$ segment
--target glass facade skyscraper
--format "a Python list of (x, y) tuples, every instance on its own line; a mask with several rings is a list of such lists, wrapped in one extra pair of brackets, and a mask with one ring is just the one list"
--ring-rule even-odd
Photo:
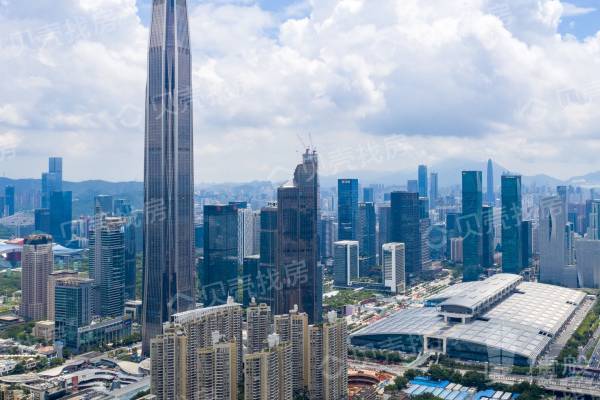
[(429, 194), (430, 206), (432, 209), (436, 207), (439, 197), (439, 190), (438, 173), (433, 171), (430, 175), (430, 192)]
[(493, 212), (493, 207), (488, 205), (484, 205), (482, 212), (482, 267), (487, 268), (491, 268), (494, 263), (494, 241), (495, 233), (494, 229)]
[(357, 240), (359, 215), (358, 214), (359, 192), (359, 185), (357, 179), (338, 179), (338, 240)]
[(303, 156), (303, 162), (296, 167), (293, 180), (278, 188), (278, 250), (277, 257), (278, 279), (284, 283), (283, 288), (276, 287), (277, 296), (275, 314), (286, 314), (298, 304), (299, 311), (307, 313), (310, 323), (319, 323), (322, 319), (322, 304), (323, 276), (322, 269), (317, 262), (318, 244), (319, 197), (318, 160), (316, 152), (307, 150)]
[(10, 216), (15, 214), (15, 187), (13, 186), (6, 186), (5, 189), (5, 202), (6, 216)]
[(418, 168), (418, 186), (419, 196), (422, 197), (428, 197), (428, 169), (426, 165), (419, 165)]
[(493, 206), (495, 205), (494, 179), (493, 167), (493, 163), (491, 159), (489, 159), (487, 165), (487, 171), (486, 175), (487, 180), (486, 197), (486, 201), (488, 205)]
[(193, 171), (193, 135), (191, 57), (188, 24), (187, 2), (183, 0), (155, 0), (152, 6), (152, 18), (150, 29), (146, 98), (144, 196), (144, 278), (142, 332), (144, 354), (149, 354), (151, 339), (162, 333), (162, 325), (175, 313), (192, 309), (196, 303), (195, 292)]
[(508, 273), (519, 273), (523, 267), (521, 230), (522, 216), (521, 176), (517, 175), (502, 175), (501, 180), (502, 222), (502, 271)]
[(60, 191), (55, 191), (51, 193), (50, 202), (50, 232), (53, 237), (54, 242), (62, 245), (66, 245), (71, 241), (72, 235), (72, 229), (71, 225), (72, 219), (72, 192), (68, 191), (64, 192)]
[[(377, 238), (376, 227), (376, 215), (374, 203), (359, 203), (359, 233), (358, 237), (359, 245), (360, 271), (361, 276), (371, 276), (371, 268), (375, 266), (377, 262), (377, 246), (376, 242)], [(378, 272), (377, 277), (381, 276)]]
[(460, 221), (461, 236), (463, 237), (463, 261), (464, 269), (463, 280), (468, 281), (477, 280), (481, 272), (483, 250), (482, 243), (482, 175), (481, 171), (462, 171), (462, 215)]
[(404, 243), (405, 247), (405, 262), (407, 274), (418, 275), (422, 270), (421, 227), (419, 193), (406, 192), (391, 192), (391, 215), (392, 229), (391, 242)]

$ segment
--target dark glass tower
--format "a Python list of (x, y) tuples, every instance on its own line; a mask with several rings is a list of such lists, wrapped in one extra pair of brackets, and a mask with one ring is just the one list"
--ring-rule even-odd
[(481, 171), (462, 171), (462, 214), (460, 222), (461, 234), (463, 238), (463, 257), (464, 271), (463, 280), (468, 281), (477, 280), (481, 272), (482, 258), (483, 253), (482, 240), (482, 175)]
[[(376, 215), (374, 203), (370, 202), (359, 204), (359, 233), (358, 238), (359, 244), (360, 276), (371, 276), (372, 273), (371, 268), (376, 265), (377, 257), (377, 247), (376, 240), (377, 236), (376, 229)], [(380, 273), (375, 272), (375, 275), (379, 277)]]
[(144, 278), (142, 330), (144, 354), (149, 354), (150, 340), (162, 332), (162, 325), (172, 314), (192, 309), (195, 305), (195, 289), (193, 203), (193, 142), (191, 60), (189, 37), (187, 4), (186, 0), (154, 0), (153, 5), (148, 54), (148, 76), (146, 94), (144, 204)]
[(426, 165), (419, 165), (418, 168), (418, 186), (419, 196), (422, 197), (428, 197), (428, 169)]
[(523, 267), (522, 252), (521, 230), (522, 216), (521, 183), (521, 176), (515, 175), (503, 175), (501, 179), (502, 222), (502, 271), (508, 273), (519, 273)]
[(420, 274), (422, 267), (421, 230), (420, 208), (419, 195), (417, 192), (391, 192), (391, 242), (405, 243), (405, 260), (406, 272), (412, 275), (416, 275)]
[(72, 230), (71, 226), (72, 218), (72, 192), (68, 191), (64, 192), (56, 191), (51, 193), (50, 202), (50, 232), (53, 237), (55, 243), (63, 245), (67, 245), (70, 241), (72, 237)]
[(359, 190), (358, 179), (338, 179), (338, 240), (357, 240), (358, 234), (358, 221), (359, 219), (358, 210)]
[(522, 255), (523, 268), (528, 268), (531, 264), (532, 259), (533, 235), (533, 228), (532, 221), (522, 221), (521, 228)]
[(277, 218), (278, 226), (277, 259), (278, 277), (282, 286), (277, 286), (275, 314), (286, 314), (297, 304), (300, 311), (307, 313), (310, 323), (319, 323), (322, 319), (322, 304), (323, 276), (321, 267), (317, 264), (318, 242), (318, 234), (317, 227), (320, 211), (318, 169), (318, 160), (316, 152), (307, 150), (303, 157), (303, 162), (296, 167), (293, 180), (278, 189), (278, 214)]
[(11, 216), (15, 214), (15, 187), (13, 186), (6, 186), (5, 189), (5, 200), (6, 216)]
[(487, 165), (487, 172), (486, 176), (487, 180), (487, 186), (486, 201), (488, 205), (493, 206), (495, 205), (494, 181), (493, 168), (493, 164), (491, 159), (489, 159)]
[(482, 212), (482, 267), (487, 268), (491, 268), (494, 263), (494, 236), (493, 211), (493, 207), (488, 205), (484, 205)]
[(261, 209), (260, 218), (260, 254), (259, 273), (257, 285), (257, 302), (268, 304), (273, 310), (275, 307), (275, 296), (274, 289), (275, 279), (277, 272), (276, 262), (277, 256), (277, 233), (278, 228), (277, 219), (278, 211), (276, 205), (269, 205)]

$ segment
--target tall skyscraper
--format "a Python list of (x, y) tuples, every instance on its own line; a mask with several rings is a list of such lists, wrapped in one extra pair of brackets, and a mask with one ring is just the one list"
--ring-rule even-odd
[(462, 171), (462, 214), (460, 223), (461, 233), (463, 240), (463, 257), (464, 271), (463, 280), (468, 281), (477, 280), (481, 272), (482, 258), (483, 251), (482, 242), (482, 175), (481, 171)]
[(55, 292), (56, 282), (61, 279), (66, 278), (77, 277), (79, 272), (71, 270), (59, 270), (51, 273), (48, 278), (47, 293), (47, 320), (54, 321), (55, 319)]
[(22, 293), (20, 311), (21, 316), (28, 320), (45, 320), (47, 316), (48, 301), (47, 292), (49, 276), (53, 271), (53, 262), (52, 237), (47, 235), (32, 235), (25, 239), (22, 252), (22, 266), (21, 285)]
[(271, 307), (271, 311), (275, 309), (275, 278), (277, 275), (277, 252), (278, 221), (277, 223), (278, 211), (276, 205), (271, 204), (261, 209), (260, 220), (260, 243), (259, 282), (261, 285), (258, 291), (257, 301), (265, 303)]
[(367, 203), (372, 202), (370, 203), (374, 203), (374, 189), (373, 187), (369, 187), (367, 188), (363, 188), (363, 202)]
[(319, 239), (320, 243), (319, 247), (320, 257), (322, 261), (333, 257), (333, 246), (335, 233), (334, 230), (335, 222), (335, 218), (331, 216), (322, 216), (320, 220), (320, 224)]
[(239, 249), (238, 240), (239, 229), (238, 219), (239, 215), (237, 205), (204, 205), (204, 257), (203, 270), (201, 274), (201, 300), (205, 306), (213, 306), (226, 303), (228, 296), (235, 296), (237, 292), (238, 267), (239, 263), (238, 253)]
[(91, 293), (93, 280), (75, 276), (57, 278), (54, 289), (55, 293), (54, 309), (55, 307), (55, 338), (63, 343), (65, 347), (73, 349), (79, 348), (78, 329), (90, 324), (92, 320), (92, 315), (91, 311), (92, 305)]
[(50, 200), (50, 232), (55, 242), (64, 246), (70, 242), (72, 238), (72, 229), (71, 225), (72, 221), (72, 192), (55, 191), (51, 193)]
[(532, 221), (522, 221), (521, 228), (522, 256), (523, 268), (527, 268), (531, 265), (533, 254), (533, 226)]
[(426, 165), (419, 165), (418, 168), (418, 186), (419, 196), (422, 197), (428, 197), (428, 169)]
[(577, 270), (580, 281), (579, 283), (582, 288), (600, 288), (600, 240), (579, 239), (575, 243), (577, 258)]
[(136, 300), (136, 275), (137, 271), (136, 266), (137, 259), (136, 240), (136, 231), (135, 220), (131, 215), (125, 218), (124, 235), (124, 276), (125, 296), (125, 300)]
[(352, 282), (358, 280), (360, 275), (359, 270), (359, 241), (339, 241), (334, 243), (334, 266), (333, 264), (334, 285), (339, 286), (350, 286)]
[(506, 273), (519, 273), (523, 268), (521, 231), (522, 215), (521, 175), (508, 175), (504, 174), (501, 179), (502, 223), (502, 271)]
[(403, 243), (387, 243), (383, 245), (383, 260), (382, 264), (383, 270), (383, 281), (385, 286), (393, 293), (403, 294), (406, 289), (405, 253), (405, 247)]
[(486, 172), (487, 184), (486, 201), (488, 205), (492, 206), (496, 205), (495, 204), (494, 179), (493, 164), (492, 160), (490, 158), (487, 163), (487, 174)]
[(360, 276), (371, 276), (371, 270), (377, 263), (377, 248), (376, 215), (374, 203), (359, 203), (359, 218), (358, 233), (360, 264)]
[(50, 208), (50, 200), (52, 192), (57, 191), (62, 191), (63, 168), (62, 167), (62, 158), (56, 157), (50, 157), (49, 160), (48, 172), (42, 174), (42, 208)]
[(378, 239), (377, 246), (379, 254), (379, 265), (383, 257), (382, 252), (382, 245), (386, 243), (390, 243), (392, 235), (391, 210), (391, 204), (384, 204), (377, 207), (378, 216), (377, 214), (378, 224)]
[(495, 245), (494, 241), (495, 235), (493, 216), (493, 207), (488, 205), (484, 205), (482, 211), (482, 268), (491, 268), (494, 263)]
[(542, 199), (540, 203), (538, 235), (540, 259), (540, 282), (558, 285), (562, 285), (565, 279), (566, 259), (566, 218), (563, 200), (560, 196), (553, 196)]
[(36, 209), (34, 212), (34, 217), (35, 231), (38, 233), (45, 233), (49, 234), (51, 231), (51, 217), (50, 210), (44, 208), (42, 209)]
[(275, 313), (280, 314), (286, 313), (296, 305), (304, 312), (308, 314), (310, 322), (319, 322), (322, 318), (322, 305), (323, 275), (322, 270), (317, 262), (318, 244), (318, 232), (317, 228), (320, 212), (318, 168), (318, 160), (316, 152), (307, 150), (303, 156), (303, 162), (296, 167), (293, 180), (278, 189), (278, 251), (277, 262), (279, 279), (283, 281), (283, 288), (277, 291), (277, 297)]
[(421, 273), (423, 261), (422, 259), (421, 226), (419, 197), (418, 193), (404, 192), (391, 192), (391, 210), (392, 232), (391, 242), (404, 243), (405, 249), (406, 270), (407, 274), (417, 275)]
[(600, 240), (600, 200), (590, 200), (590, 209), (588, 215), (588, 222), (589, 220), (587, 231), (587, 237), (592, 240)]
[(431, 208), (435, 208), (437, 206), (439, 198), (439, 189), (438, 174), (437, 172), (434, 172), (430, 173), (430, 191), (429, 195), (430, 205)]
[(338, 179), (338, 240), (357, 240), (359, 219), (358, 202), (359, 204), (359, 186), (358, 179)]
[(144, 290), (142, 328), (143, 354), (150, 354), (150, 339), (162, 333), (162, 324), (168, 321), (171, 315), (191, 309), (195, 306), (194, 215), (193, 140), (191, 57), (189, 38), (187, 2), (183, 0), (153, 1), (153, 6), (148, 55), (148, 75), (146, 95), (145, 172), (144, 183)]
[(94, 280), (93, 307), (94, 314), (103, 317), (115, 317), (123, 315), (125, 296), (125, 221), (118, 217), (108, 217), (103, 214), (97, 214), (94, 220), (94, 224), (89, 233), (89, 277)]
[(5, 204), (6, 216), (11, 216), (15, 214), (15, 187), (13, 186), (6, 186), (5, 189)]

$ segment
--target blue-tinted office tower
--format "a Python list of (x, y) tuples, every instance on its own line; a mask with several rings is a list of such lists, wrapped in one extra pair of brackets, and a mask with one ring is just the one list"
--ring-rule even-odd
[(150, 26), (146, 96), (144, 190), (144, 261), (142, 329), (143, 353), (149, 355), (151, 339), (162, 333), (162, 326), (173, 314), (193, 309), (196, 302), (195, 287), (193, 169), (193, 126), (191, 62), (191, 50), (189, 36), (187, 2), (183, 0), (154, 0), (152, 4), (152, 19)]
[(94, 214), (102, 213), (103, 214), (112, 215), (114, 208), (114, 204), (113, 196), (109, 195), (96, 195), (94, 199)]
[(5, 198), (2, 196), (0, 196), (0, 218), (4, 217), (5, 207)]
[(521, 183), (521, 176), (517, 175), (503, 175), (501, 179), (502, 222), (502, 271), (508, 273), (518, 273), (522, 270), (523, 264), (522, 256), (523, 256), (521, 232), (522, 214)]
[(42, 174), (42, 208), (50, 208), (50, 201), (51, 193), (55, 191), (62, 191), (63, 182), (62, 181), (63, 177), (63, 173), (62, 158), (58, 157), (49, 158), (48, 172)]
[(11, 216), (15, 214), (15, 190), (14, 186), (6, 186), (5, 189), (5, 204), (6, 216)]
[(225, 304), (228, 296), (235, 297), (237, 292), (238, 266), (238, 205), (204, 205), (204, 259), (201, 286), (201, 301), (206, 306), (212, 306)]
[(34, 213), (35, 231), (43, 233), (50, 234), (51, 230), (51, 215), (49, 209), (36, 209)]
[(450, 260), (451, 254), (451, 239), (460, 237), (460, 228), (459, 226), (460, 214), (456, 212), (448, 212), (446, 216), (446, 225), (445, 223), (446, 230), (446, 236), (447, 240), (446, 245), (446, 258)]
[(260, 256), (258, 274), (256, 281), (256, 299), (258, 303), (264, 303), (270, 306), (274, 311), (276, 295), (275, 290), (277, 271), (277, 266), (278, 214), (278, 210), (276, 205), (271, 204), (261, 209), (260, 218)]
[(64, 246), (68, 244), (72, 237), (72, 229), (71, 225), (72, 217), (72, 192), (68, 191), (62, 192), (55, 192), (57, 191), (51, 193), (50, 202), (50, 234), (53, 236), (54, 242)]
[(359, 190), (358, 179), (338, 179), (338, 240), (357, 240), (359, 216), (358, 214)]
[(493, 164), (492, 160), (490, 158), (487, 163), (487, 184), (486, 201), (488, 205), (492, 206), (496, 205), (495, 204), (494, 179)]
[(435, 208), (437, 205), (439, 197), (439, 192), (438, 173), (433, 171), (430, 175), (430, 191), (429, 195), (430, 205), (431, 208)]
[(132, 217), (127, 217), (124, 229), (124, 274), (125, 300), (136, 300), (136, 257), (137, 253), (136, 248), (136, 232), (135, 219)]
[(300, 311), (307, 313), (310, 323), (318, 323), (322, 320), (323, 270), (317, 262), (318, 250), (318, 224), (320, 213), (318, 166), (318, 158), (316, 152), (307, 150), (303, 156), (302, 163), (296, 167), (293, 180), (278, 188), (277, 196), (278, 200), (278, 225), (277, 258), (278, 278), (284, 282), (283, 289), (277, 288), (275, 314), (286, 314), (297, 304)]
[(411, 193), (418, 193), (419, 191), (419, 189), (418, 180), (408, 180), (407, 183), (407, 191)]
[(494, 263), (494, 243), (495, 233), (493, 219), (493, 207), (488, 205), (484, 205), (482, 212), (482, 267), (487, 268), (491, 268)]
[[(376, 215), (374, 203), (368, 202), (370, 203), (359, 203), (359, 248), (360, 276), (371, 276), (371, 268), (375, 266), (377, 262), (377, 250)], [(378, 277), (381, 273), (376, 273)]]
[(428, 219), (429, 217), (429, 199), (426, 197), (421, 197), (419, 198), (420, 212), (420, 218), (423, 219)]
[(533, 234), (532, 221), (522, 221), (521, 228), (522, 254), (523, 268), (528, 268), (531, 264), (533, 255)]
[(367, 203), (370, 202), (374, 203), (374, 188), (364, 188), (363, 191), (363, 202)]
[(377, 245), (379, 256), (379, 264), (383, 263), (383, 250), (382, 246), (387, 243), (391, 243), (392, 233), (392, 229), (391, 208), (390, 204), (384, 204), (377, 208), (378, 216), (377, 214), (379, 228), (378, 233), (378, 241)]
[(391, 209), (392, 233), (391, 242), (405, 243), (405, 260), (406, 272), (414, 276), (420, 274), (422, 267), (421, 228), (419, 194), (416, 192), (391, 192)]
[(418, 168), (418, 186), (419, 196), (422, 197), (428, 197), (428, 171), (427, 166), (423, 165), (419, 165)]
[(481, 171), (462, 171), (462, 214), (460, 220), (461, 235), (463, 238), (463, 261), (464, 269), (463, 280), (468, 281), (477, 280), (482, 272), (482, 257), (483, 253), (482, 238), (482, 175)]
[(131, 214), (132, 210), (131, 206), (128, 200), (126, 199), (115, 199), (113, 202), (113, 215), (118, 216), (128, 216)]

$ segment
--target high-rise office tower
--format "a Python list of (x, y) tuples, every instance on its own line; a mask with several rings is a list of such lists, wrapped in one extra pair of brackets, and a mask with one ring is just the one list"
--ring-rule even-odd
[(287, 314), (277, 315), (274, 318), (275, 333), (279, 335), (281, 341), (290, 343), (292, 348), (291, 357), (291, 383), (294, 394), (299, 394), (308, 386), (309, 366), (309, 352), (308, 317), (306, 313), (299, 313), (296, 307)]
[(359, 250), (360, 246), (358, 241), (339, 241), (334, 243), (334, 262), (333, 266), (334, 284), (336, 286), (350, 286), (352, 282), (358, 280), (360, 275), (359, 268)]
[(531, 265), (533, 254), (533, 226), (532, 221), (522, 221), (521, 226), (521, 243), (523, 268), (527, 268)]
[(125, 218), (124, 233), (124, 276), (125, 300), (136, 300), (136, 262), (137, 258), (136, 241), (136, 229), (134, 217), (129, 216)]
[[(236, 350), (238, 378), (241, 379), (243, 374), (242, 363), (242, 308), (240, 304), (234, 302), (232, 298), (229, 298), (226, 304), (212, 307), (200, 308), (172, 315), (172, 322), (182, 326), (188, 338), (188, 354), (197, 354), (200, 349), (209, 347), (214, 343), (215, 331), (219, 334), (220, 340), (236, 344)], [(188, 367), (188, 390), (192, 393), (198, 393), (198, 368), (195, 358), (190, 358), (191, 363)]]
[(408, 274), (419, 275), (423, 267), (421, 235), (421, 225), (419, 199), (418, 193), (404, 192), (393, 192), (391, 195), (391, 210), (392, 232), (391, 242), (401, 243), (405, 243), (405, 254), (407, 278)]
[(344, 318), (337, 318), (336, 311), (328, 312), (326, 323), (319, 325), (309, 325), (309, 369), (308, 392), (311, 399), (333, 400), (346, 399), (348, 395), (348, 375), (347, 354), (348, 350), (347, 335), (347, 326)]
[(429, 199), (425, 197), (420, 197), (419, 200), (419, 213), (420, 219), (428, 219), (429, 217)]
[(494, 263), (495, 245), (494, 241), (495, 233), (493, 215), (494, 208), (488, 205), (484, 205), (482, 211), (482, 268), (491, 268)]
[(13, 186), (6, 186), (5, 189), (5, 208), (6, 212), (5, 215), (7, 216), (11, 216), (15, 214), (15, 187)]
[(252, 353), (259, 352), (267, 348), (267, 339), (271, 331), (272, 315), (270, 307), (264, 303), (262, 304), (251, 303), (246, 312), (247, 320), (247, 352)]
[(91, 295), (93, 281), (91, 279), (73, 276), (57, 279), (54, 287), (55, 295), (54, 305), (55, 339), (61, 341), (65, 347), (72, 349), (79, 349), (79, 341), (78, 328), (89, 325), (92, 321), (92, 303)]
[(131, 205), (127, 199), (118, 198), (113, 200), (113, 210), (112, 212), (114, 216), (130, 216), (132, 211)]
[(114, 210), (114, 199), (112, 195), (96, 195), (94, 198), (94, 211), (93, 209), (94, 214), (105, 214), (111, 216)]
[(490, 158), (487, 163), (487, 170), (486, 177), (487, 179), (486, 198), (487, 205), (494, 206), (495, 204), (494, 178), (493, 163)]
[(194, 399), (201, 400), (207, 399), (214, 400), (236, 400), (238, 397), (238, 379), (239, 373), (237, 370), (237, 347), (235, 342), (228, 342), (222, 338), (219, 334), (215, 334), (212, 346), (200, 349), (198, 355), (198, 374), (199, 380), (198, 389), (198, 393), (192, 393)]
[(482, 175), (481, 171), (462, 171), (462, 214), (460, 224), (461, 234), (463, 238), (463, 259), (464, 269), (463, 280), (468, 281), (477, 280), (481, 274), (482, 256), (482, 188)]
[(205, 306), (212, 306), (226, 303), (228, 295), (235, 296), (238, 288), (238, 253), (239, 249), (238, 242), (239, 227), (238, 222), (239, 215), (237, 205), (204, 205), (204, 256), (203, 271), (201, 275), (201, 298)]
[(358, 179), (338, 179), (338, 240), (357, 240), (359, 219), (358, 202), (359, 204), (359, 186)]
[(575, 242), (576, 253), (577, 257), (577, 272), (580, 279), (580, 287), (587, 288), (600, 288), (600, 240), (596, 240), (580, 239)]
[(334, 230), (335, 222), (335, 218), (331, 216), (322, 216), (320, 220), (320, 226), (319, 239), (320, 243), (319, 247), (320, 257), (321, 260), (325, 260), (333, 257)]
[(558, 196), (553, 196), (542, 199), (540, 205), (538, 235), (540, 259), (540, 282), (560, 285), (563, 281), (566, 262), (566, 246), (565, 235), (566, 217), (562, 199)]
[(419, 185), (418, 180), (408, 180), (407, 183), (407, 191), (410, 193), (419, 193)]
[(523, 267), (521, 230), (522, 216), (521, 175), (508, 175), (504, 174), (501, 179), (502, 223), (502, 271), (506, 273), (519, 273)]
[(430, 250), (430, 246), (433, 243), (430, 239), (431, 227), (431, 223), (429, 218), (422, 218), (419, 222), (420, 253), (420, 260), (421, 270), (426, 270), (430, 268), (432, 263)]
[(371, 273), (371, 269), (377, 264), (377, 248), (376, 215), (374, 203), (359, 203), (359, 218), (358, 233), (360, 264), (360, 276), (369, 276)]
[[(244, 207), (242, 208), (238, 207), (238, 263), (242, 265), (244, 258), (259, 253), (254, 253), (254, 237), (255, 213), (250, 208)], [(229, 203), (234, 205), (236, 203)]]
[(587, 238), (593, 240), (600, 240), (600, 200), (591, 200), (590, 205), (590, 209), (588, 215), (588, 220), (589, 222), (587, 232)]
[(428, 169), (426, 165), (419, 165), (418, 168), (418, 184), (419, 196), (422, 197), (428, 197)]
[(183, 0), (153, 1), (148, 57), (148, 76), (146, 94), (146, 114), (144, 192), (144, 258), (142, 338), (144, 355), (150, 352), (150, 339), (162, 333), (162, 326), (173, 314), (192, 309), (195, 305), (194, 212), (193, 144), (191, 57), (189, 38), (187, 2)]
[(292, 348), (290, 342), (281, 342), (279, 335), (273, 334), (268, 336), (268, 347), (261, 351), (248, 354), (244, 357), (245, 373), (244, 387), (245, 400), (285, 400), (293, 398), (293, 392), (291, 382), (291, 358)]
[(79, 272), (71, 270), (59, 270), (51, 273), (48, 278), (47, 293), (47, 320), (54, 321), (55, 319), (55, 292), (56, 282), (61, 279), (66, 278), (77, 277)]
[(5, 215), (5, 198), (2, 196), (0, 196), (0, 218), (4, 217)]
[(71, 225), (72, 219), (72, 192), (68, 191), (64, 192), (60, 191), (53, 191), (50, 196), (50, 232), (55, 242), (64, 246), (70, 242), (72, 237), (72, 229)]
[(430, 174), (430, 190), (429, 194), (430, 206), (432, 209), (436, 207), (439, 199), (439, 189), (438, 174), (437, 172), (433, 172), (431, 173)]
[(56, 157), (50, 157), (49, 160), (48, 172), (42, 174), (42, 208), (50, 208), (50, 199), (52, 192), (57, 191), (62, 191), (62, 180), (63, 176), (62, 163), (62, 158)]
[(34, 212), (34, 217), (35, 231), (38, 233), (45, 233), (49, 234), (51, 229), (51, 217), (50, 210), (44, 208), (42, 209), (36, 209)]
[(405, 253), (405, 247), (403, 243), (387, 243), (382, 245), (383, 251), (383, 260), (382, 264), (383, 270), (383, 279), (384, 285), (393, 293), (403, 294), (406, 289)]
[(182, 327), (172, 324), (166, 324), (163, 333), (155, 337), (151, 341), (151, 348), (150, 352), (151, 366), (151, 394), (155, 396), (157, 400), (167, 400), (192, 399), (197, 397), (188, 397), (189, 391), (187, 386), (188, 382), (189, 363), (188, 356), (188, 338)]
[(377, 246), (379, 254), (379, 265), (383, 257), (382, 252), (382, 246), (383, 244), (391, 242), (392, 233), (391, 212), (391, 204), (385, 204), (378, 206), (377, 210), (378, 228), (378, 239)]
[(303, 162), (296, 167), (293, 180), (278, 189), (278, 252), (277, 261), (279, 277), (284, 283), (283, 288), (277, 291), (275, 314), (287, 313), (294, 305), (298, 305), (300, 310), (307, 313), (311, 322), (319, 322), (322, 318), (322, 305), (323, 275), (322, 270), (317, 262), (318, 242), (319, 197), (318, 160), (316, 152), (307, 150), (303, 156)]
[(374, 189), (373, 187), (369, 187), (367, 188), (363, 188), (363, 202), (366, 203), (374, 203)]
[(123, 315), (125, 296), (125, 221), (119, 217), (108, 217), (103, 214), (96, 214), (94, 224), (89, 233), (89, 277), (94, 280), (93, 307), (94, 314), (103, 317), (115, 317)]
[(260, 220), (260, 253), (259, 274), (261, 277), (262, 289), (258, 291), (257, 300), (270, 306), (273, 311), (275, 308), (275, 279), (277, 272), (277, 242), (278, 232), (277, 234), (278, 225), (277, 221), (278, 211), (276, 205), (271, 204), (261, 209)]
[(448, 212), (446, 215), (446, 233), (447, 237), (446, 250), (446, 258), (449, 259), (451, 258), (451, 239), (460, 237), (460, 228), (459, 224), (460, 220), (460, 214), (456, 212)]
[(242, 297), (243, 299), (242, 304), (247, 308), (251, 303), (253, 298), (256, 302), (257, 297), (263, 297), (267, 291), (264, 286), (265, 282), (261, 281), (265, 278), (260, 273), (260, 255), (252, 255), (244, 258), (243, 265), (242, 281), (243, 281)]
[(23, 245), (21, 266), (22, 264), (21, 287), (22, 293), (20, 311), (21, 316), (28, 320), (43, 320), (47, 319), (47, 310), (48, 306), (47, 297), (47, 291), (49, 275), (53, 272), (53, 262), (52, 237), (47, 235), (33, 235), (26, 238)]

